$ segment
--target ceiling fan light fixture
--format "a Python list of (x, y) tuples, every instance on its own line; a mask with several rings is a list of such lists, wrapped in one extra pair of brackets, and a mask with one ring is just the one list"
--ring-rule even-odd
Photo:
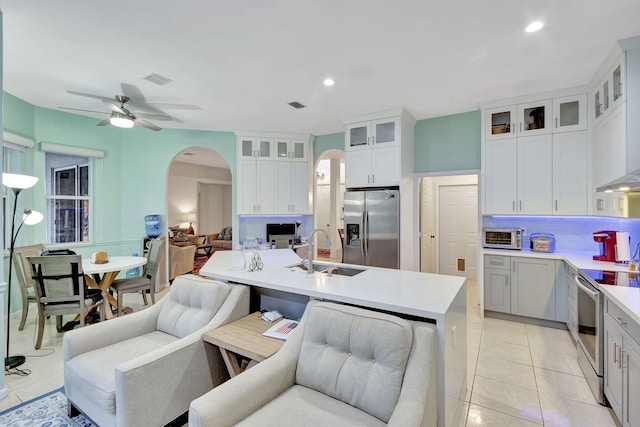
[(112, 112), (112, 113), (109, 120), (111, 125), (122, 128), (131, 128), (135, 125), (134, 124), (133, 120), (125, 115), (122, 114), (117, 112)]

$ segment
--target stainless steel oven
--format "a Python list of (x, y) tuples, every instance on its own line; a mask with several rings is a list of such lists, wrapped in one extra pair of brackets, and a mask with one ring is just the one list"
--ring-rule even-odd
[(585, 377), (597, 401), (601, 404), (605, 404), (603, 385), (604, 362), (603, 357), (603, 299), (597, 283), (590, 275), (591, 271), (587, 270), (581, 270), (575, 278), (577, 285), (576, 311), (578, 320), (577, 329), (577, 350), (578, 362)]

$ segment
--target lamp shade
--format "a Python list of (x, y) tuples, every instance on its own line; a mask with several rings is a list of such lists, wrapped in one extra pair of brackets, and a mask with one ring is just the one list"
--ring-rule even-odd
[(33, 186), (38, 182), (39, 178), (37, 177), (25, 175), (8, 173), (2, 173), (2, 182), (4, 186), (14, 189), (20, 189), (20, 190), (29, 188)]
[(23, 222), (28, 225), (34, 225), (40, 223), (44, 218), (43, 214), (37, 211), (34, 211), (26, 208), (23, 214)]
[(196, 214), (193, 212), (189, 212), (188, 214), (187, 212), (187, 217), (186, 221), (191, 223), (196, 221)]
[(112, 113), (109, 119), (110, 123), (114, 126), (122, 128), (130, 128), (134, 126), (134, 123), (132, 119), (127, 116), (117, 112), (112, 112)]

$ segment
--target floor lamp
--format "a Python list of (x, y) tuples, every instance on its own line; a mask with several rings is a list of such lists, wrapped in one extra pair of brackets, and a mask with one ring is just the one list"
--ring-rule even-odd
[(2, 178), (3, 185), (13, 190), (14, 195), (13, 213), (11, 219), (11, 232), (8, 286), (7, 309), (7, 326), (5, 364), (5, 370), (14, 368), (23, 364), (25, 361), (25, 356), (9, 356), (10, 330), (10, 312), (12, 271), (15, 242), (20, 230), (25, 223), (30, 225), (39, 223), (43, 218), (42, 214), (38, 212), (25, 209), (22, 220), (16, 232), (15, 229), (15, 218), (16, 214), (18, 197), (21, 191), (35, 185), (39, 178), (25, 175), (7, 173), (3, 173)]

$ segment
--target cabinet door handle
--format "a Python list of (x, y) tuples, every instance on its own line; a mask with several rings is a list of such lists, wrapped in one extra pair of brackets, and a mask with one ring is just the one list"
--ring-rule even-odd
[(370, 179), (370, 175), (368, 173), (368, 183), (371, 183)]
[(512, 200), (512, 211), (514, 212), (516, 211), (515, 206), (515, 200)]
[(627, 322), (623, 321), (624, 320), (620, 317), (616, 317), (616, 319), (619, 325), (624, 326), (628, 325), (627, 324)]
[(519, 210), (522, 211), (522, 202), (520, 199), (519, 204)]
[(555, 121), (555, 128), (558, 128), (558, 119), (556, 116)]
[(613, 352), (614, 364), (618, 366), (619, 368), (619, 360), (618, 347), (616, 343), (614, 341), (613, 344)]
[(519, 132), (522, 132), (522, 122), (520, 122), (519, 127), (520, 127)]
[(516, 130), (515, 123), (516, 122), (512, 123), (511, 132), (511, 133), (515, 134), (515, 128)]
[(375, 136), (372, 136), (372, 145), (375, 145)]
[(621, 346), (620, 349), (620, 368), (622, 369), (626, 369), (627, 367), (627, 366), (624, 362), (626, 355), (627, 352), (621, 349)]
[(260, 204), (258, 204), (257, 207), (257, 211), (260, 212)]
[(555, 203), (555, 211), (558, 211), (558, 202), (556, 198)]
[(375, 183), (375, 174), (370, 175), (372, 176), (372, 183)]

